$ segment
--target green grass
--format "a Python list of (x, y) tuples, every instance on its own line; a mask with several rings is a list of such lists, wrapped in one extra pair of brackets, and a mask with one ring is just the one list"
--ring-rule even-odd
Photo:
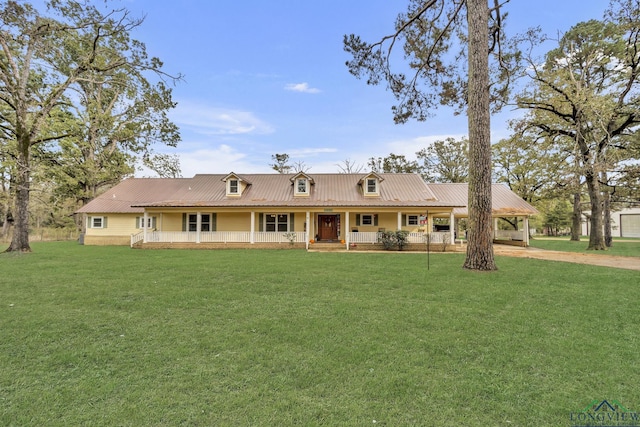
[(530, 240), (530, 246), (542, 249), (563, 251), (572, 252), (596, 254), (601, 254), (619, 256), (627, 256), (640, 257), (640, 239), (633, 239), (615, 238), (612, 246), (605, 251), (599, 251), (587, 250), (589, 240), (588, 236), (583, 236), (580, 241), (570, 241), (568, 237), (564, 237), (552, 238), (546, 237), (538, 239), (534, 238)]
[(321, 426), (423, 425), (444, 426), (570, 426), (570, 414), (585, 408), (592, 400), (615, 399), (628, 408), (640, 412), (640, 309), (640, 273), (632, 271), (498, 256), (499, 272), (477, 273), (461, 270), (464, 254), (431, 254), (428, 272), (425, 254), (391, 253), (308, 253), (304, 251), (230, 250), (226, 251), (134, 250), (124, 247), (85, 247), (65, 242), (33, 244), (32, 255), (0, 254), (0, 425), (30, 426), (111, 425), (132, 426)]

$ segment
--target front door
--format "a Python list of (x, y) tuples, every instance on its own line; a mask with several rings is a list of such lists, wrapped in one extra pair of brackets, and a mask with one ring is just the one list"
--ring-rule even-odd
[(338, 236), (337, 223), (337, 215), (318, 215), (318, 232), (319, 240), (323, 241), (330, 240), (337, 240)]

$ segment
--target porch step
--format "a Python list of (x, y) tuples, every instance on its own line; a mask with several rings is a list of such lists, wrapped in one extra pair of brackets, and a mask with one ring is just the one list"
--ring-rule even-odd
[(316, 242), (309, 245), (309, 250), (324, 251), (337, 251), (346, 250), (345, 244), (338, 242)]

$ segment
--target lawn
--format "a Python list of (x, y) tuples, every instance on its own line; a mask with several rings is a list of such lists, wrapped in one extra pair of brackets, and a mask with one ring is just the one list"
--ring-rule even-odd
[(615, 238), (612, 246), (603, 252), (599, 251), (587, 250), (589, 240), (588, 236), (583, 236), (580, 241), (570, 241), (568, 237), (551, 238), (547, 237), (530, 239), (530, 246), (543, 249), (585, 253), (600, 253), (608, 255), (623, 256), (629, 256), (640, 257), (640, 239), (620, 238)]
[(85, 247), (69, 242), (33, 244), (32, 255), (0, 254), (0, 425), (31, 426), (111, 425), (130, 426), (380, 426), (570, 426), (590, 401), (616, 400), (630, 410), (640, 412), (640, 309), (640, 274), (633, 271), (524, 259), (498, 257), (499, 272), (478, 273), (461, 270), (464, 254), (431, 254), (429, 271), (424, 253), (309, 253), (299, 250), (229, 250), (225, 251), (133, 250), (126, 247)]

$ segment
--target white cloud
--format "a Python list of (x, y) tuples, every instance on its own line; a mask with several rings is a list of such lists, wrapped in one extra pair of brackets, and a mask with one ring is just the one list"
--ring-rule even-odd
[(191, 177), (197, 174), (217, 173), (221, 173), (225, 174), (233, 171), (239, 173), (267, 173), (271, 170), (266, 161), (264, 165), (254, 165), (247, 157), (247, 153), (238, 151), (229, 145), (222, 144), (217, 147), (209, 149), (201, 149), (190, 152), (185, 152), (180, 154), (180, 160), (182, 176), (187, 177)]
[(428, 147), (436, 141), (451, 138), (458, 140), (466, 136), (466, 134), (445, 134), (441, 135), (424, 136), (403, 140), (399, 140), (393, 141), (387, 144), (388, 150), (390, 151), (379, 156), (383, 157), (391, 153), (398, 155), (404, 155), (409, 159), (415, 158), (416, 152)]
[(177, 107), (171, 114), (172, 120), (181, 128), (187, 128), (193, 132), (204, 135), (227, 135), (250, 134), (266, 134), (274, 132), (273, 127), (257, 117), (252, 112), (208, 106), (207, 105), (187, 102), (179, 102)]
[(304, 148), (300, 149), (289, 150), (288, 153), (291, 158), (301, 158), (312, 157), (316, 156), (320, 154), (333, 153), (339, 151), (334, 148)]
[(286, 85), (285, 88), (286, 90), (304, 93), (309, 93), (313, 94), (321, 92), (320, 89), (316, 88), (309, 87), (309, 85), (306, 81), (302, 83), (291, 83)]

